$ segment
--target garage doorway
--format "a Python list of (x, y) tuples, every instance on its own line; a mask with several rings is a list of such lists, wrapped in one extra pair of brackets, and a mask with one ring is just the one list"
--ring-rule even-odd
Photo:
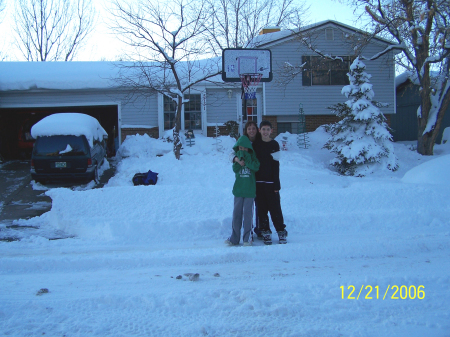
[(5, 160), (22, 159), (30, 159), (32, 148), (34, 141), (31, 137), (30, 132), (32, 126), (45, 117), (54, 113), (75, 112), (87, 114), (97, 119), (108, 134), (108, 156), (114, 156), (116, 151), (117, 142), (114, 140), (119, 137), (118, 132), (119, 128), (118, 123), (118, 105), (97, 105), (95, 106), (75, 106), (53, 107), (25, 108), (4, 108), (0, 109), (0, 153)]

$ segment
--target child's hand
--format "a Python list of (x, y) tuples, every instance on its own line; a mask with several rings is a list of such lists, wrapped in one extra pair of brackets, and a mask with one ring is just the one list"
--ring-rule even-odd
[(238, 157), (234, 157), (236, 158), (234, 159), (236, 163), (238, 163), (242, 166), (246, 165), (245, 164), (245, 161), (244, 160), (240, 160)]

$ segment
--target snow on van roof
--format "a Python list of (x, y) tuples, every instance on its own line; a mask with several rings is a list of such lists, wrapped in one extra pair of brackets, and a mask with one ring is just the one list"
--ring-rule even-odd
[(37, 137), (59, 135), (73, 135), (78, 136), (85, 135), (92, 148), (94, 139), (100, 140), (107, 134), (96, 118), (91, 116), (79, 113), (55, 113), (44, 118), (33, 126), (31, 129), (31, 136), (36, 139)]

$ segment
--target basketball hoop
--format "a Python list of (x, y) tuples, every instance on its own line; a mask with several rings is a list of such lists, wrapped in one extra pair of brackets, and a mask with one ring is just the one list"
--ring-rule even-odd
[(245, 96), (244, 96), (246, 100), (251, 99), (255, 99), (256, 97), (256, 92), (258, 84), (259, 84), (262, 77), (262, 74), (258, 73), (243, 73), (245, 74), (240, 74), (240, 78), (242, 83), (243, 89)]

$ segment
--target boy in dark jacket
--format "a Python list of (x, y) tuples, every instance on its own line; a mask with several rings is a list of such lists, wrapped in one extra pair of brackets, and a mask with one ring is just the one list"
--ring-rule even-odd
[(256, 174), (256, 201), (258, 212), (259, 224), (259, 228), (263, 236), (264, 243), (268, 245), (272, 244), (271, 232), (269, 222), (268, 213), (269, 211), (274, 226), (278, 234), (280, 244), (286, 244), (287, 233), (281, 208), (279, 190), (281, 189), (279, 175), (279, 155), (280, 148), (278, 142), (270, 138), (272, 131), (272, 124), (268, 121), (261, 121), (260, 126), (261, 140), (253, 143), (253, 147), (260, 162), (260, 166), (259, 170)]
[(239, 244), (240, 240), (241, 227), (244, 226), (243, 241), (244, 245), (248, 246), (252, 244), (250, 237), (252, 226), (253, 208), (253, 204), (256, 193), (255, 173), (259, 168), (259, 162), (253, 150), (252, 145), (248, 137), (242, 135), (234, 145), (233, 149), (237, 158), (232, 167), (235, 174), (235, 182), (233, 187), (234, 203), (232, 226), (232, 234), (225, 242), (230, 245), (235, 245)]

